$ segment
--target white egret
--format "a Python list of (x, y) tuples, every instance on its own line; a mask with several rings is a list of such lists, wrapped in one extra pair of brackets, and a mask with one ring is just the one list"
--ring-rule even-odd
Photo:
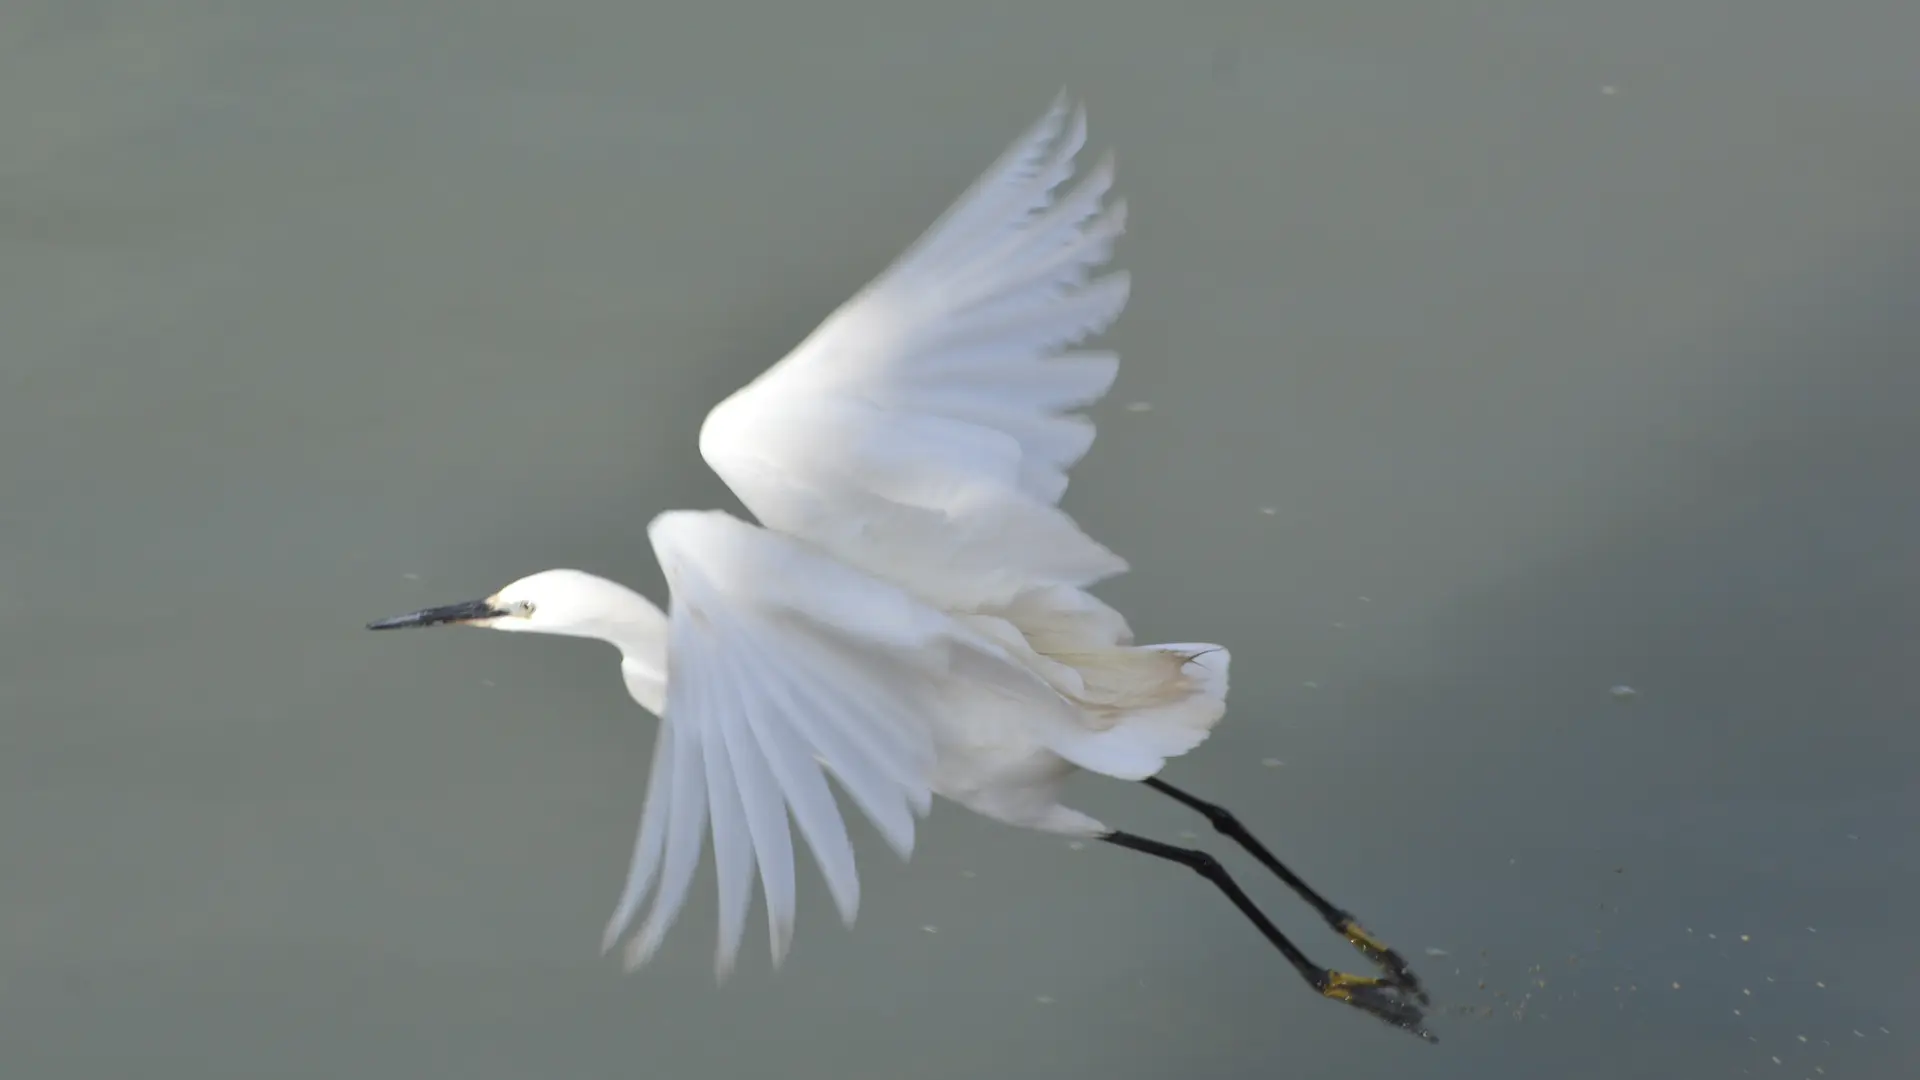
[[(1135, 645), (1125, 618), (1085, 590), (1127, 567), (1058, 507), (1070, 468), (1090, 449), (1095, 427), (1081, 411), (1104, 396), (1117, 374), (1116, 354), (1074, 348), (1120, 315), (1130, 292), (1125, 272), (1097, 275), (1124, 229), (1124, 202), (1108, 199), (1115, 172), (1108, 156), (1067, 189), (1085, 139), (1084, 112), (1061, 98), (916, 243), (779, 362), (712, 410), (699, 433), (700, 453), (761, 523), (755, 526), (721, 511), (660, 513), (647, 530), (671, 592), (668, 612), (616, 582), (565, 568), (532, 574), (485, 598), (370, 623), (372, 629), (452, 624), (592, 638), (616, 645), (630, 695), (661, 719), (628, 878), (604, 937), (610, 950), (652, 900), (625, 953), (630, 970), (654, 954), (681, 908), (710, 832), (721, 910), (715, 974), (724, 979), (738, 954), (757, 870), (766, 902), (774, 965), (787, 954), (797, 912), (790, 817), (813, 852), (844, 922), (854, 922), (859, 884), (846, 827), (825, 778), (829, 773), (903, 859), (934, 794), (1011, 825), (1106, 842), (1186, 865), (1215, 883), (1317, 991), (1431, 1039), (1421, 1024), (1426, 996), (1402, 958), (1309, 888), (1223, 810), (1156, 779), (1164, 763), (1203, 742), (1226, 708), (1229, 652), (1214, 644)], [(1304, 898), (1384, 973), (1378, 979), (1316, 966), (1269, 921), (1211, 856), (1112, 829), (1058, 801), (1063, 782), (1076, 768), (1146, 784), (1205, 815)]]

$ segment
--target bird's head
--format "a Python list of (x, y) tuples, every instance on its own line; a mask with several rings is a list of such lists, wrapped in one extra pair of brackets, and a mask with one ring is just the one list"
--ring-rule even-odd
[(478, 626), (491, 629), (606, 638), (611, 630), (634, 620), (637, 605), (646, 612), (658, 610), (623, 585), (574, 569), (552, 569), (524, 577), (481, 599), (429, 608), (367, 624), (369, 629), (377, 630), (444, 625)]

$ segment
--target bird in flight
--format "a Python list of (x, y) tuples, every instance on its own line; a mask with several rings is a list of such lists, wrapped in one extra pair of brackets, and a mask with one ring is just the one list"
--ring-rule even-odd
[[(1086, 118), (1062, 96), (910, 248), (777, 363), (710, 411), (699, 434), (700, 453), (760, 524), (719, 511), (664, 511), (646, 530), (671, 594), (667, 612), (621, 584), (569, 568), (533, 573), (484, 598), (372, 622), (370, 629), (458, 625), (599, 639), (618, 648), (625, 687), (659, 722), (630, 871), (602, 943), (610, 951), (652, 899), (624, 951), (629, 971), (652, 957), (679, 913), (710, 835), (720, 911), (716, 977), (730, 972), (743, 938), (756, 872), (764, 893), (774, 965), (788, 952), (796, 917), (794, 825), (812, 853), (844, 923), (853, 923), (860, 895), (853, 851), (828, 775), (903, 859), (935, 794), (1008, 825), (1099, 841), (1190, 867), (1222, 892), (1318, 993), (1433, 1041), (1422, 1020), (1428, 996), (1401, 956), (1308, 886), (1226, 811), (1157, 778), (1164, 764), (1200, 745), (1225, 712), (1230, 654), (1217, 644), (1135, 644), (1126, 619), (1087, 590), (1128, 567), (1058, 507), (1072, 466), (1089, 450), (1096, 432), (1082, 411), (1105, 396), (1117, 374), (1117, 354), (1079, 347), (1118, 318), (1130, 294), (1125, 272), (1102, 272), (1125, 225), (1110, 155), (1074, 179)], [(1141, 783), (1195, 810), (1283, 881), (1381, 972), (1376, 978), (1317, 966), (1268, 919), (1213, 856), (1111, 828), (1060, 802), (1063, 783), (1077, 769)]]

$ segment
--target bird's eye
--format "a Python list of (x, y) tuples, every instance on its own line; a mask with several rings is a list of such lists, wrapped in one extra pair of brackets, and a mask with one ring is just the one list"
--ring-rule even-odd
[(514, 614), (522, 618), (530, 618), (536, 608), (531, 602), (523, 601), (519, 601), (513, 606)]

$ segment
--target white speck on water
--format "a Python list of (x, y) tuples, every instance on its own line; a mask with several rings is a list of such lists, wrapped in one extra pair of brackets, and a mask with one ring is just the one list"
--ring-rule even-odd
[(1741, 1010), (1736, 1008), (1732, 1010), (1734, 1016), (1738, 1016), (1742, 1015)]
[(1672, 989), (1677, 990), (1681, 989), (1681, 983), (1675, 980), (1672, 984)]
[(1814, 985), (1818, 988), (1826, 988), (1826, 984), (1822, 981), (1816, 981)]
[(1797, 1040), (1803, 1044), (1809, 1041), (1805, 1035), (1801, 1034), (1796, 1036)]
[(1772, 1061), (1777, 1065), (1782, 1064), (1782, 1059), (1778, 1056), (1772, 1056)]
[(410, 581), (416, 581), (420, 580), (420, 576), (418, 573), (408, 572), (402, 574), (403, 579)]
[(1044, 1006), (1053, 1004), (1055, 1000), (1051, 995), (1040, 995), (1035, 998), (1037, 1003)]
[(1743, 988), (1742, 992), (1744, 996), (1750, 996), (1753, 994), (1749, 988)]
[(487, 679), (481, 679), (481, 685), (486, 688), (494, 688), (496, 685), (493, 680)]
[(1318, 689), (1319, 685), (1317, 681), (1305, 681), (1303, 684), (1304, 688), (1309, 689)]
[(1740, 941), (1744, 943), (1750, 942), (1751, 936), (1747, 934), (1740, 934)]
[(971, 870), (961, 870), (960, 876), (967, 879), (973, 879), (977, 874)]
[(1608, 96), (1615, 96), (1618, 92), (1617, 87), (1610, 85), (1601, 86), (1601, 94)]
[(936, 926), (932, 925), (923, 925), (921, 929), (928, 934), (936, 934), (938, 931)]
[(1153, 407), (1151, 403), (1144, 401), (1135, 401), (1127, 404), (1125, 407), (1128, 412), (1137, 413), (1144, 413), (1150, 411)]
[(1809, 933), (1817, 933), (1817, 929), (1811, 925), (1806, 928)]
[(1086, 844), (1082, 841), (1075, 840), (1068, 843), (1067, 847), (1070, 850), (1077, 851), (1084, 850)]
[(1362, 603), (1372, 603), (1372, 598), (1363, 595), (1358, 597), (1358, 601)]
[(1283, 766), (1284, 762), (1280, 759), (1271, 757), (1262, 759), (1261, 763), (1264, 767), (1271, 768), (1277, 768)]
[(1609, 692), (1614, 698), (1622, 700), (1632, 699), (1637, 696), (1638, 692), (1630, 686), (1625, 684), (1619, 684), (1610, 688)]
[(1259, 511), (1262, 515), (1269, 516), (1273, 516), (1277, 515), (1277, 507), (1267, 506), (1259, 507)]
[(1333, 622), (1332, 626), (1335, 630), (1345, 629), (1347, 624), (1343, 622)]
[(1425, 954), (1431, 957), (1441, 957), (1450, 956), (1449, 952), (1438, 947), (1429, 946), (1425, 948)]

